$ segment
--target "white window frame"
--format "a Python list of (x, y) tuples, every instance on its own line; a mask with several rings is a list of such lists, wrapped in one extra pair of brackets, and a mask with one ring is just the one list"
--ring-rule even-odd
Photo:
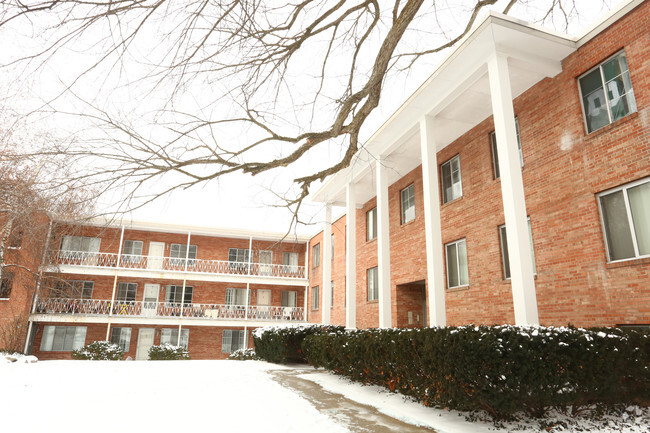
[(312, 287), (312, 310), (319, 310), (320, 302), (320, 292), (318, 284), (317, 286)]
[[(165, 299), (165, 303), (169, 305), (180, 305), (181, 303), (180, 298), (183, 297), (183, 284), (179, 285), (167, 285), (166, 290)], [(185, 286), (185, 298), (182, 303), (184, 305), (191, 305), (193, 302), (193, 286)]]
[[(76, 350), (84, 347), (87, 330), (87, 326), (56, 326), (46, 325), (43, 329), (40, 351), (60, 351), (58, 352)], [(59, 340), (63, 337), (63, 341)]]
[(297, 307), (297, 298), (298, 292), (296, 291), (287, 290), (283, 290), (281, 293), (281, 307)]
[(125, 240), (122, 251), (122, 261), (128, 263), (137, 263), (141, 262), (142, 258), (143, 245), (143, 241)]
[(367, 301), (378, 301), (378, 267), (376, 266), (371, 268), (367, 269)]
[[(506, 227), (505, 224), (499, 226), (499, 235), (501, 247), (502, 268), (503, 274), (505, 280), (510, 280), (511, 277), (506, 270), (506, 265), (509, 270), (509, 255), (506, 255), (507, 249), (507, 232), (505, 231)], [(533, 264), (533, 271), (534, 275), (537, 275), (536, 260), (535, 258), (534, 245), (532, 233), (532, 227), (530, 217), (528, 217), (528, 221), (529, 239), (531, 247), (531, 253)]]
[(131, 327), (111, 327), (111, 333), (110, 342), (118, 345), (125, 353), (129, 351), (130, 347), (131, 335)]
[(334, 282), (335, 281), (331, 280), (331, 303), (330, 308), (333, 308), (334, 306)]
[[(415, 211), (415, 205), (414, 182), (405, 188), (400, 191), (401, 220), (402, 225), (410, 222), (414, 220), (416, 216)], [(413, 210), (413, 214), (411, 218), (408, 218), (407, 211), (412, 208)]]
[(447, 289), (454, 289), (469, 286), (469, 260), (466, 256), (467, 264), (467, 284), (461, 284), (455, 286), (451, 286), (450, 282), (449, 261), (449, 253), (448, 248), (453, 245), (456, 245), (456, 269), (459, 271), (457, 276), (460, 284), (461, 278), (460, 271), (460, 256), (458, 253), (458, 244), (465, 244), (465, 252), (467, 257), (468, 255), (466, 239), (462, 238), (450, 243), (445, 244), (446, 271), (447, 277)]
[[(451, 202), (463, 196), (462, 179), (462, 173), (460, 159), (460, 155), (456, 155), (440, 165), (440, 171), (442, 191), (442, 196), (443, 204)], [(452, 162), (457, 161), (458, 165), (458, 178), (459, 192), (458, 196), (453, 196), (453, 186), (456, 184), (453, 181)], [(445, 177), (443, 171), (445, 168), (445, 166), (449, 166), (450, 173), (451, 185), (445, 185)], [(446, 196), (446, 190), (451, 187), (452, 194), (451, 198)]]
[[(494, 179), (500, 178), (500, 171), (497, 145), (496, 132), (492, 131), (490, 134), (490, 140), (492, 153), (493, 171)], [(522, 148), (520, 135), (518, 118), (516, 116), (515, 118), (516, 136), (517, 140), (520, 162), (520, 166), (523, 167), (524, 165), (523, 153)]]
[[(623, 49), (602, 61), (597, 65), (579, 76), (577, 80), (582, 112), (583, 114), (583, 123), (587, 134), (590, 134), (599, 130), (613, 123), (611, 110), (605, 86), (606, 81), (604, 76), (603, 65), (618, 56), (622, 54), (624, 55), (628, 66), (627, 72), (630, 79), (631, 88), (625, 94), (630, 96), (628, 103), (630, 104), (630, 111), (620, 118), (625, 117), (635, 112), (637, 112), (638, 108), (636, 103), (636, 99), (634, 95), (634, 87), (631, 82), (631, 74), (629, 68), (629, 64), (627, 61), (627, 56), (624, 49)], [(602, 87), (605, 98), (605, 104), (609, 122), (605, 125), (590, 131), (587, 121), (587, 114), (584, 105), (584, 100), (582, 92), (582, 88), (579, 81), (597, 69), (600, 71), (600, 75)]]
[[(222, 337), (222, 353), (231, 353), (237, 350), (245, 348), (247, 345), (247, 332), (244, 330), (223, 330)], [(237, 333), (238, 347), (233, 347), (233, 339), (234, 333)]]
[(162, 328), (161, 331), (160, 343), (161, 345), (165, 343), (175, 346), (179, 345), (188, 351), (189, 341), (189, 329), (185, 328), (181, 328), (180, 343), (178, 337), (179, 328)]
[[(135, 302), (137, 298), (137, 283), (125, 282), (119, 282), (117, 287), (116, 296), (116, 301), (121, 303), (130, 302)], [(125, 291), (126, 296), (122, 297), (119, 296), (120, 290)], [(128, 295), (131, 290), (134, 294), (132, 299), (128, 299), (129, 297)]]
[[(79, 299), (91, 299), (94, 291), (94, 281), (74, 280), (69, 280), (61, 282), (62, 284), (74, 289), (78, 289)], [(59, 292), (58, 294), (61, 295), (61, 291), (65, 289), (65, 287), (58, 288)], [(72, 299), (68, 297), (64, 297), (60, 296), (60, 298), (65, 299)], [(84, 293), (89, 294), (84, 297)]]
[(366, 214), (366, 241), (370, 241), (377, 238), (377, 207), (373, 207), (375, 208), (369, 210)]
[[(605, 242), (605, 247), (608, 263), (614, 263), (650, 257), (650, 254), (641, 255), (639, 249), (638, 242), (627, 191), (630, 189), (646, 183), (650, 183), (650, 176), (642, 179), (614, 188), (602, 192), (597, 195), (597, 199), (600, 215), (601, 225), (603, 232), (603, 238)], [(622, 191), (625, 205), (626, 213), (634, 250), (635, 256), (633, 257), (612, 260), (610, 252), (610, 240), (608, 239), (607, 232), (605, 225), (605, 216), (603, 211), (601, 198), (605, 196), (619, 192)]]
[[(226, 294), (225, 305), (229, 308), (244, 307), (246, 304), (246, 292), (248, 292), (248, 305), (250, 305), (251, 295), (250, 290), (243, 288), (226, 288)], [(237, 303), (238, 299), (240, 301), (244, 300), (244, 303)]]
[(198, 249), (196, 245), (189, 245), (189, 255), (188, 253), (187, 244), (172, 243), (170, 246), (170, 260), (173, 265), (178, 266), (184, 265), (186, 256), (187, 256), (188, 260), (188, 265), (194, 265), (197, 257), (197, 251)]
[(318, 243), (312, 247), (312, 267), (314, 268), (319, 266), (320, 264), (320, 243)]
[(299, 254), (296, 252), (283, 252), (283, 266), (285, 272), (296, 273), (298, 272)]

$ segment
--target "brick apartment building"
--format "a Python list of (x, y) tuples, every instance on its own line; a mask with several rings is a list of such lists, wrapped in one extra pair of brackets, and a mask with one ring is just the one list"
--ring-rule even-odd
[[(627, 1), (579, 38), (568, 37), (497, 13), (490, 14), (472, 30), (420, 88), (371, 137), (350, 168), (331, 177), (311, 199), (325, 204), (327, 215), (323, 231), (310, 241), (309, 320), (355, 327), (425, 326), (470, 324), (615, 325), (650, 325), (650, 1)], [(332, 206), (344, 207), (344, 216), (332, 221)]]
[[(271, 324), (307, 322), (341, 324), (350, 327), (406, 327), (467, 324), (650, 325), (650, 1), (629, 0), (580, 37), (572, 38), (494, 12), (478, 23), (415, 94), (368, 140), (352, 167), (331, 178), (312, 198), (326, 206), (325, 228), (314, 237), (287, 239), (277, 234), (155, 224), (55, 226), (42, 250), (49, 251), (39, 280), (33, 272), (0, 301), (0, 318), (6, 319), (9, 310), (29, 312), (25, 348), (42, 359), (69, 358), (71, 349), (106, 338), (121, 345), (132, 359), (146, 359), (148, 347), (163, 342), (185, 345), (194, 359), (223, 358), (238, 347), (251, 346), (250, 330)], [(41, 253), (18, 252), (36, 268)], [(335, 206), (343, 206), (345, 215), (332, 219)]]

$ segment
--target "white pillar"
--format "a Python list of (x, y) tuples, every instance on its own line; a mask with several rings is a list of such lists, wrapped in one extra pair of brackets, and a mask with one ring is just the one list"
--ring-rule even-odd
[(332, 230), (331, 225), (332, 220), (331, 211), (331, 204), (325, 204), (325, 220), (323, 234), (323, 247), (321, 259), (322, 267), (322, 324), (327, 325), (331, 324), (331, 307), (330, 309), (331, 297), (332, 264), (331, 255), (331, 234)]
[(356, 329), (356, 215), (355, 186), (353, 183), (348, 183), (346, 190), (347, 209), (346, 224), (346, 315), (346, 328), (351, 329)]
[(425, 225), (427, 268), (427, 293), (429, 316), (429, 326), (446, 326), (445, 288), (443, 253), (440, 210), (440, 198), (438, 176), (438, 169), (434, 131), (433, 119), (427, 116), (420, 120), (420, 133), (423, 185), (423, 198)]
[(378, 291), (379, 313), (379, 328), (388, 328), (392, 326), (391, 305), (391, 283), (390, 260), (390, 242), (389, 219), (389, 204), (387, 170), (382, 159), (378, 159), (376, 164), (377, 212), (377, 237), (378, 259)]
[(517, 140), (507, 57), (500, 53), (496, 53), (488, 62), (488, 68), (499, 164), (502, 194), (508, 246), (515, 319), (517, 325), (539, 325), (532, 258), (524, 190)]

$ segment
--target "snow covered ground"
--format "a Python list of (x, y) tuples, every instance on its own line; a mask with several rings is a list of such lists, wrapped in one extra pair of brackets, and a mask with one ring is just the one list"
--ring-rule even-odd
[[(0, 362), (0, 431), (9, 433), (28, 432), (130, 432), (143, 431), (164, 432), (258, 432), (281, 433), (289, 432), (328, 433), (349, 432), (348, 428), (320, 412), (304, 398), (274, 381), (271, 371), (288, 368), (259, 361), (178, 361), (136, 362), (92, 361), (40, 361), (35, 363), (15, 362)], [(430, 427), (441, 433), (457, 433), (507, 431), (483, 422), (468, 423), (462, 414), (428, 408), (376, 387), (365, 387), (323, 372), (307, 369), (300, 377), (316, 382), (327, 390), (376, 408), (381, 412), (410, 423)], [(590, 431), (636, 433), (649, 432), (648, 410), (640, 414), (631, 413), (629, 427), (619, 423), (613, 427), (600, 426)], [(510, 431), (518, 426), (514, 424), (506, 427)], [(559, 430), (552, 431), (585, 431), (575, 429)]]

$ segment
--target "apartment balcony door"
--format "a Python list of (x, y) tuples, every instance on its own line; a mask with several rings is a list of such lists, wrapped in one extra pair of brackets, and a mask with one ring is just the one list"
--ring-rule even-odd
[(136, 360), (148, 360), (149, 353), (149, 349), (153, 346), (154, 342), (154, 338), (155, 328), (140, 328), (138, 335), (138, 339), (136, 355)]
[(159, 242), (150, 242), (149, 247), (148, 263), (147, 268), (150, 269), (162, 269), (163, 259), (164, 253), (165, 243)]
[(259, 318), (269, 318), (270, 316), (271, 294), (271, 290), (261, 289), (257, 291), (257, 304), (259, 313), (261, 317)]
[(260, 275), (270, 275), (272, 271), (272, 258), (273, 254), (272, 251), (267, 251), (263, 250), (259, 252), (260, 268)]
[(145, 284), (144, 289), (143, 302), (141, 314), (142, 316), (151, 317), (156, 316), (157, 307), (157, 303), (159, 299), (160, 284)]

